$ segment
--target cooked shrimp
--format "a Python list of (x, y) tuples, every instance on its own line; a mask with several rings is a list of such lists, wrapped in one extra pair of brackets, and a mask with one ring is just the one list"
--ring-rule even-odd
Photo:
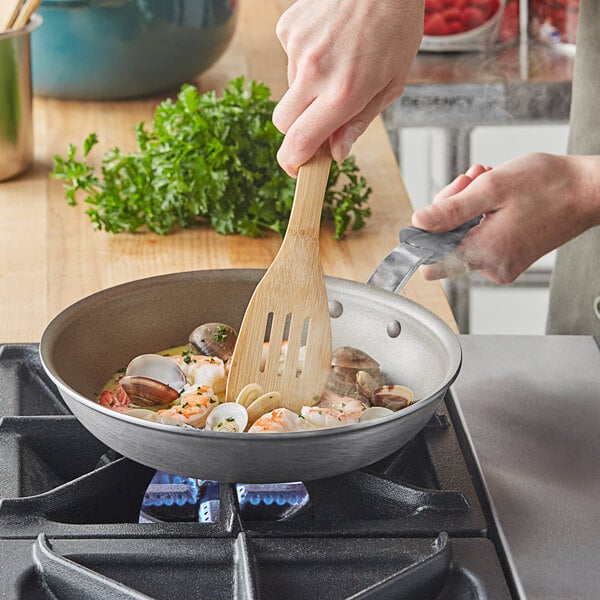
[(115, 410), (118, 410), (124, 407), (129, 407), (131, 404), (130, 400), (122, 386), (117, 382), (114, 391), (104, 390), (99, 396), (98, 403), (105, 407)]
[(182, 370), (193, 387), (199, 387), (205, 385), (210, 386), (216, 394), (224, 392), (226, 385), (226, 378), (224, 362), (220, 358), (201, 355), (173, 355), (169, 356)]
[(317, 406), (323, 408), (335, 409), (343, 412), (347, 414), (357, 422), (361, 415), (369, 406), (367, 403), (362, 401), (345, 396), (341, 396), (330, 390), (325, 390)]
[[(278, 365), (278, 375), (282, 375), (287, 355), (288, 343), (285, 339), (281, 344), (281, 352)], [(303, 370), (306, 350), (305, 346), (301, 346), (299, 349), (297, 365), (297, 373), (301, 374)], [(270, 344), (269, 342), (264, 342), (263, 345), (260, 366), (261, 371), (265, 368), (267, 356)]]
[(247, 432), (252, 433), (264, 433), (291, 432), (300, 431), (313, 428), (305, 422), (305, 420), (302, 416), (286, 408), (279, 408), (263, 415), (257, 419)]
[(349, 414), (335, 408), (326, 408), (318, 406), (304, 406), (301, 410), (301, 415), (307, 422), (316, 428), (329, 428), (342, 426), (358, 422), (358, 417), (354, 417)]
[(167, 409), (157, 410), (157, 414), (162, 417), (172, 417), (182, 422), (198, 428), (204, 427), (208, 415), (219, 403), (211, 386), (204, 385), (194, 389), (183, 393), (176, 404)]

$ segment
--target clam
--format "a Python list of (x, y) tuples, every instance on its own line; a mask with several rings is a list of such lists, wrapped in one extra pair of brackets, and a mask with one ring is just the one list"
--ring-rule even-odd
[(360, 415), (359, 422), (381, 419), (394, 413), (391, 409), (378, 406), (373, 406), (367, 409)]
[(379, 382), (366, 371), (361, 370), (356, 373), (356, 388), (361, 398), (371, 401), (372, 397), (379, 385)]
[(142, 354), (131, 360), (126, 369), (125, 376), (138, 376), (148, 378), (162, 383), (180, 392), (183, 388), (186, 382), (186, 378), (184, 373), (174, 361), (167, 357), (157, 354)]
[(198, 353), (207, 356), (214, 356), (220, 358), (225, 362), (231, 358), (237, 338), (236, 332), (229, 326), (225, 324), (213, 322), (214, 323), (206, 323), (195, 328), (190, 334), (188, 341)]
[(250, 383), (245, 386), (239, 393), (236, 399), (236, 403), (240, 404), (247, 408), (257, 399), (264, 394), (263, 390), (261, 386), (255, 383)]
[(136, 357), (129, 363), (123, 376), (119, 382), (132, 403), (143, 406), (152, 405), (169, 405), (177, 399), (186, 382), (185, 373), (168, 357), (156, 354), (144, 354)]
[(356, 376), (359, 371), (363, 371), (367, 373), (376, 380), (379, 380), (381, 375), (379, 364), (365, 352), (359, 349), (349, 346), (342, 346), (335, 349), (332, 355), (332, 368), (334, 377), (342, 381), (348, 381), (354, 385), (356, 380)]
[(178, 391), (163, 383), (154, 379), (140, 376), (124, 376), (119, 381), (129, 399), (133, 404), (142, 406), (157, 405), (168, 405), (174, 402), (181, 395)]
[(244, 406), (240, 404), (231, 402), (226, 402), (215, 407), (207, 417), (206, 422), (205, 429), (209, 430), (225, 432), (243, 432), (248, 424), (248, 413)]
[(413, 402), (414, 398), (414, 394), (410, 388), (400, 385), (384, 385), (376, 389), (372, 397), (372, 405), (380, 407), (384, 407), (389, 409), (395, 411), (405, 408)]

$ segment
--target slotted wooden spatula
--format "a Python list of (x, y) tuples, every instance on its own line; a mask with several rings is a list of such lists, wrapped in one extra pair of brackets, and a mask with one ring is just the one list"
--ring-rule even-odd
[[(277, 255), (254, 291), (244, 316), (230, 364), (226, 395), (227, 401), (234, 402), (242, 389), (249, 383), (258, 383), (265, 392), (280, 391), (285, 407), (298, 412), (303, 405), (314, 405), (325, 387), (331, 364), (331, 331), (328, 304), (319, 250), (319, 236), (321, 212), (332, 158), (326, 146), (320, 148), (312, 159), (300, 167), (287, 231)], [(299, 369), (299, 350), (305, 344), (305, 357), (303, 366)], [(287, 347), (284, 361), (280, 360), (282, 345)]]

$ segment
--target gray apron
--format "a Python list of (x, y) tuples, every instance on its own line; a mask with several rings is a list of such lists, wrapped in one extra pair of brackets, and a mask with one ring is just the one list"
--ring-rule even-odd
[[(559, 248), (551, 282), (547, 334), (574, 334), (593, 335), (600, 342), (600, 227), (594, 227)], [(570, 122), (569, 154), (583, 155), (600, 154), (600, 2), (596, 0), (582, 0), (580, 5)]]

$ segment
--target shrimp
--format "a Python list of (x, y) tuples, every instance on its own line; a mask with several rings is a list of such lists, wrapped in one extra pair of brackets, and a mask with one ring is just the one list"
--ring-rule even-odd
[(122, 412), (122, 409), (131, 405), (130, 399), (121, 385), (117, 381), (114, 392), (107, 390), (102, 391), (98, 400), (99, 404), (105, 407)]
[(343, 411), (333, 408), (326, 408), (318, 406), (305, 406), (301, 408), (301, 416), (311, 425), (315, 428), (333, 428), (358, 422), (358, 419)]
[[(288, 347), (288, 343), (285, 339), (281, 344), (281, 351), (278, 364), (278, 375), (282, 375), (287, 355)], [(305, 346), (301, 346), (298, 353), (297, 368), (297, 374), (301, 374), (304, 368), (306, 350)], [(269, 350), (270, 342), (264, 342), (263, 345), (259, 369), (264, 370)]]
[(211, 387), (215, 394), (224, 392), (226, 387), (226, 376), (224, 362), (221, 358), (201, 355), (173, 355), (169, 356), (182, 370), (191, 384), (195, 388), (206, 385)]
[(290, 432), (301, 431), (313, 428), (305, 420), (302, 416), (286, 408), (278, 408), (259, 417), (250, 428), (247, 432), (252, 433), (267, 433)]
[(330, 390), (325, 390), (317, 406), (323, 408), (335, 409), (343, 412), (349, 415), (353, 420), (350, 422), (357, 422), (362, 414), (369, 406), (366, 402), (345, 396), (341, 396)]
[(199, 428), (204, 427), (207, 417), (210, 413), (219, 403), (212, 388), (206, 384), (197, 388), (184, 392), (180, 397), (177, 404), (175, 404), (169, 408), (156, 411), (160, 417), (171, 417), (176, 419), (183, 423)]

